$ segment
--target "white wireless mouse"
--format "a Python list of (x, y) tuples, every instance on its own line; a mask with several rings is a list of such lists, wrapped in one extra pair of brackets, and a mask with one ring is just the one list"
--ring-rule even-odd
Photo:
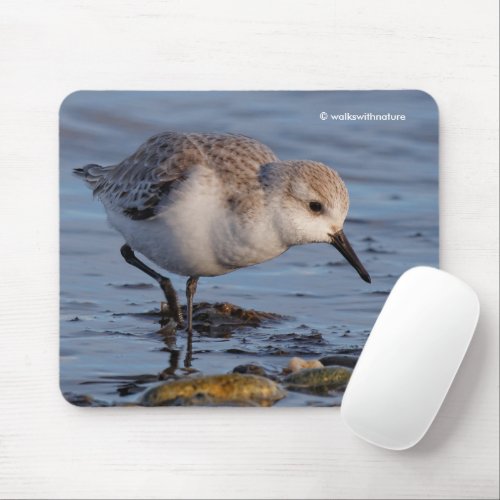
[(403, 274), (395, 284), (374, 326), (353, 372), (343, 397), (341, 412), (344, 421), (355, 434), (371, 443), (388, 449), (401, 450), (412, 447), (424, 436), (435, 417), (449, 389), (469, 345), (479, 317), (479, 303), (476, 293), (464, 282), (448, 273), (431, 267), (414, 267)]

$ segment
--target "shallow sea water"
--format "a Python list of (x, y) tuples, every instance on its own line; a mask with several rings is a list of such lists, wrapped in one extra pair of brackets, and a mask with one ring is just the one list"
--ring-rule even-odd
[[(344, 230), (359, 257), (372, 276), (372, 285), (363, 282), (335, 249), (325, 243), (295, 247), (274, 260), (220, 277), (200, 279), (195, 302), (229, 302), (243, 308), (275, 313), (285, 316), (281, 321), (267, 321), (256, 327), (241, 327), (220, 335), (194, 334), (191, 369), (204, 374), (230, 373), (238, 364), (259, 363), (270, 375), (278, 377), (293, 356), (312, 360), (339, 352), (358, 355), (394, 282), (408, 268), (417, 265), (438, 265), (438, 119), (436, 105), (427, 94), (416, 91), (381, 91), (339, 92), (81, 92), (70, 95), (62, 105), (60, 116), (60, 199), (61, 205), (60, 388), (72, 402), (89, 397), (101, 404), (127, 404), (137, 402), (146, 389), (157, 384), (156, 378), (179, 353), (178, 375), (182, 375), (187, 338), (183, 330), (174, 335), (162, 335), (158, 311), (163, 295), (151, 278), (124, 262), (119, 251), (124, 239), (108, 225), (103, 207), (81, 180), (72, 175), (72, 168), (91, 163), (106, 165), (119, 163), (150, 136), (165, 130), (243, 133), (269, 145), (281, 159), (308, 159), (320, 161), (336, 169), (347, 184), (352, 202)], [(291, 392), (275, 406), (338, 406), (342, 393), (331, 392), (328, 396)], [(380, 113), (405, 114), (406, 121), (336, 121), (319, 119), (320, 113)], [(170, 275), (183, 303), (185, 277)]]

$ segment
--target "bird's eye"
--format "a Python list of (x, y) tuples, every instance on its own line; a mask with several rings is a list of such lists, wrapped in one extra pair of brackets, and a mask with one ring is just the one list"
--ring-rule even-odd
[(319, 202), (313, 201), (309, 203), (309, 207), (311, 211), (317, 213), (321, 212), (322, 208), (322, 204)]

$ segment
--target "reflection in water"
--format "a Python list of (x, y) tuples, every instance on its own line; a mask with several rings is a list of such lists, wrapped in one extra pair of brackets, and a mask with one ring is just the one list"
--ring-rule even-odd
[(176, 349), (168, 349), (170, 353), (169, 364), (167, 368), (160, 372), (159, 379), (161, 380), (165, 380), (174, 376), (176, 371), (178, 368), (180, 354), (180, 350)]

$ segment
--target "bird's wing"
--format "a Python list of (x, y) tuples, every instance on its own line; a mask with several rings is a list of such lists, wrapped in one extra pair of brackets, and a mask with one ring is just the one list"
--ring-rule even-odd
[(106, 167), (90, 165), (74, 171), (84, 178), (96, 194), (110, 209), (120, 211), (132, 219), (137, 220), (149, 219), (157, 214), (170, 191), (181, 184), (188, 176), (192, 167), (201, 164), (213, 169), (220, 176), (222, 181), (234, 182), (240, 190), (252, 176), (248, 173), (256, 173), (261, 165), (277, 159), (273, 152), (266, 146), (249, 137), (233, 134), (182, 134), (174, 132), (167, 132), (151, 138), (132, 155), (116, 166)]
[(117, 165), (108, 167), (103, 167), (96, 165), (91, 165), (75, 170), (75, 174), (82, 176), (93, 190), (95, 196), (99, 197), (107, 207), (115, 211), (119, 211), (134, 220), (141, 220), (148, 219), (157, 215), (160, 202), (169, 192), (173, 188), (187, 177), (190, 167), (200, 163), (202, 159), (200, 153), (196, 148), (190, 147), (186, 140), (186, 135), (173, 132), (169, 132), (152, 137), (139, 148), (135, 153)]

